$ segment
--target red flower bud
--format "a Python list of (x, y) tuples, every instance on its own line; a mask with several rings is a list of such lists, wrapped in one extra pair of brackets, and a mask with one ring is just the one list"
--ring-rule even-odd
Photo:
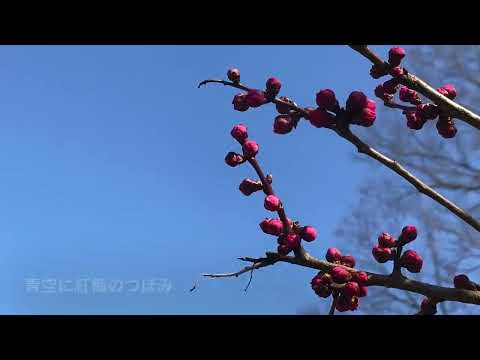
[(423, 264), (423, 260), (415, 251), (411, 250), (406, 250), (403, 254), (400, 259), (400, 265), (405, 268), (409, 271), (413, 273), (417, 273), (420, 272)]
[(351, 297), (356, 296), (359, 294), (359, 290), (360, 288), (358, 284), (358, 283), (350, 281), (351, 282), (347, 282), (341, 291), (347, 297)]
[(388, 61), (391, 66), (395, 67), (400, 65), (400, 63), (405, 56), (405, 51), (403, 48), (399, 47), (394, 47), (389, 50), (388, 57), (389, 55)]
[(308, 115), (308, 120), (310, 120), (311, 124), (317, 128), (326, 127), (333, 125), (335, 122), (335, 117), (321, 108), (318, 108), (313, 111), (310, 111)]
[(289, 115), (280, 115), (276, 117), (274, 122), (273, 131), (278, 134), (286, 134), (292, 131), (294, 125), (292, 119)]
[(333, 247), (329, 248), (327, 250), (326, 256), (325, 256), (327, 261), (333, 263), (337, 261), (341, 261), (342, 256), (340, 251), (336, 248)]
[(438, 92), (452, 100), (456, 97), (457, 93), (455, 88), (454, 85), (450, 84), (449, 84), (442, 86), (443, 87), (437, 89)]
[(434, 104), (428, 103), (424, 103), (426, 104), (418, 104), (417, 106), (417, 110), (421, 112), (422, 116), (425, 120), (431, 120), (435, 119), (438, 115), (438, 107)]
[(281, 202), (279, 198), (274, 195), (269, 195), (265, 197), (264, 205), (265, 209), (269, 210), (270, 211), (276, 211), (280, 208), (281, 204)]
[(321, 272), (320, 272), (312, 279), (311, 284), (313, 289), (314, 289), (322, 285), (325, 286), (329, 285), (333, 282), (332, 281), (330, 274)]
[(301, 240), (299, 235), (294, 233), (289, 233), (285, 238), (285, 242), (286, 246), (290, 249), (296, 249), (300, 246)]
[(419, 130), (422, 128), (425, 123), (425, 121), (420, 111), (407, 111), (406, 114), (407, 121), (407, 125), (410, 129)]
[(233, 99), (232, 103), (234, 106), (234, 108), (235, 110), (243, 112), (249, 109), (249, 107), (246, 101), (246, 93), (240, 93), (242, 94), (237, 94)]
[(279, 93), (281, 88), (281, 84), (280, 80), (274, 77), (270, 78), (266, 81), (266, 92), (270, 95), (274, 97), (275, 96)]
[(246, 98), (246, 102), (248, 106), (255, 108), (265, 104), (267, 101), (266, 95), (264, 91), (258, 90), (249, 90), (247, 93)]
[(416, 105), (421, 103), (421, 100), (418, 94), (415, 90), (410, 89), (406, 86), (402, 86), (400, 89), (399, 93), (399, 97), (401, 101), (410, 103)]
[(342, 284), (347, 282), (351, 280), (352, 276), (349, 271), (348, 271), (342, 267), (337, 266), (333, 268), (330, 272), (333, 281), (338, 284)]
[(336, 99), (335, 94), (331, 89), (323, 89), (325, 90), (320, 90), (316, 95), (316, 102), (317, 104), (320, 108), (332, 111), (336, 109), (338, 107), (338, 103)]
[(232, 68), (228, 70), (227, 75), (228, 79), (235, 83), (238, 83), (240, 80), (240, 73), (239, 69), (235, 68)]
[(380, 263), (384, 263), (392, 259), (392, 252), (390, 248), (385, 248), (375, 245), (372, 250), (372, 254), (376, 261)]
[(362, 271), (354, 273), (354, 280), (360, 284), (363, 284), (367, 282), (368, 280), (368, 274), (365, 272)]
[(260, 181), (256, 181), (249, 179), (245, 179), (240, 183), (239, 188), (239, 190), (246, 196), (250, 196), (251, 194), (255, 192), (263, 189), (263, 185)]
[(247, 157), (255, 157), (258, 152), (259, 148), (259, 146), (255, 141), (249, 140), (245, 140), (242, 146), (243, 152), (243, 154)]
[(369, 127), (373, 125), (376, 119), (376, 114), (375, 110), (371, 110), (370, 108), (366, 107), (362, 110), (360, 117), (360, 125), (362, 125), (366, 127)]
[(453, 121), (451, 118), (440, 116), (438, 121), (437, 122), (436, 127), (438, 132), (442, 137), (447, 138), (452, 138), (456, 135), (457, 131), (457, 130)]
[(407, 226), (406, 226), (402, 229), (402, 233), (400, 237), (400, 241), (401, 245), (404, 245), (410, 242), (415, 240), (417, 236), (417, 230), (415, 226), (409, 225)]
[(342, 256), (340, 262), (345, 266), (352, 268), (354, 268), (356, 263), (354, 257), (350, 255), (346, 255), (348, 256)]
[(308, 242), (311, 242), (315, 240), (317, 236), (317, 232), (315, 228), (311, 226), (306, 226), (304, 227), (303, 227), (300, 234), (302, 239)]
[(243, 143), (243, 141), (247, 139), (248, 135), (246, 126), (242, 124), (238, 124), (233, 127), (231, 131), (231, 136), (241, 143)]
[(396, 245), (396, 241), (394, 237), (388, 233), (384, 232), (380, 234), (378, 238), (378, 243), (380, 247), (387, 248), (395, 247)]
[(238, 154), (234, 152), (230, 152), (226, 155), (225, 160), (225, 161), (229, 166), (234, 167), (243, 163), (245, 160), (242, 155)]
[(365, 286), (360, 286), (359, 289), (358, 295), (356, 296), (360, 297), (364, 297), (368, 295), (368, 288)]
[(375, 112), (376, 110), (376, 102), (373, 100), (369, 99), (368, 98), (367, 103), (365, 108), (369, 109)]
[(477, 290), (477, 289), (476, 285), (471, 282), (467, 275), (463, 274), (461, 274), (455, 276), (453, 281), (454, 283), (455, 288), (465, 289), (470, 290)]
[(346, 103), (346, 111), (352, 113), (358, 113), (363, 110), (362, 109), (366, 107), (368, 99), (364, 93), (359, 91), (353, 91), (349, 96)]
[(264, 219), (259, 225), (263, 232), (267, 234), (276, 236), (280, 236), (283, 230), (283, 223), (278, 219)]

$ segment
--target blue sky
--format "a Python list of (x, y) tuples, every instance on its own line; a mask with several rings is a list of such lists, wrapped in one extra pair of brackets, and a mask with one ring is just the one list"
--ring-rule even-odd
[[(233, 279), (201, 280), (195, 292), (188, 291), (201, 273), (235, 271), (245, 264), (235, 259), (240, 256), (261, 256), (265, 251), (275, 249), (276, 241), (259, 231), (258, 224), (267, 215), (260, 193), (246, 198), (236, 189), (243, 178), (255, 176), (248, 165), (231, 169), (224, 164), (225, 153), (239, 149), (228, 133), (235, 123), (248, 124), (250, 136), (262, 146), (258, 158), (265, 171), (273, 174), (275, 190), (284, 202), (289, 216), (316, 227), (319, 233), (318, 241), (307, 245), (308, 250), (319, 256), (336, 243), (333, 233), (342, 217), (355, 202), (358, 184), (366, 177), (367, 166), (353, 161), (354, 148), (330, 132), (301, 123), (295, 132), (283, 136), (272, 134), (272, 124), (275, 113), (271, 105), (241, 113), (233, 111), (231, 104), (235, 89), (214, 85), (197, 90), (197, 83), (206, 78), (224, 78), (227, 68), (235, 66), (241, 69), (243, 82), (254, 87), (263, 87), (267, 77), (275, 76), (283, 80), (282, 94), (293, 98), (301, 105), (314, 105), (315, 93), (322, 88), (333, 88), (343, 104), (351, 91), (360, 90), (372, 97), (376, 81), (370, 78), (368, 62), (346, 46), (1, 46), (0, 51), (0, 240), (0, 314), (295, 314), (302, 306), (318, 302), (308, 284), (314, 271), (282, 264), (256, 272), (248, 293), (243, 292), (249, 276)], [(145, 294), (134, 292), (91, 294), (27, 292), (25, 279), (72, 281), (84, 279), (127, 280), (169, 279), (170, 291)], [(388, 46), (373, 46), (379, 53), (386, 54)]]

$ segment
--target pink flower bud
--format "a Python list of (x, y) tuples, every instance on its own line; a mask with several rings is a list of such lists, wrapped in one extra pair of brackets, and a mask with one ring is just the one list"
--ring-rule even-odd
[(407, 126), (411, 129), (416, 130), (420, 130), (423, 126), (425, 124), (425, 120), (424, 120), (421, 112), (419, 111), (407, 111), (406, 114), (407, 122)]
[(266, 92), (270, 95), (274, 97), (279, 93), (281, 88), (281, 84), (280, 80), (274, 77), (270, 78), (266, 81)]
[(359, 91), (353, 91), (349, 96), (346, 103), (346, 111), (352, 113), (358, 113), (362, 111), (362, 109), (366, 107), (368, 99), (364, 93)]
[(359, 293), (359, 287), (358, 283), (350, 281), (345, 284), (341, 291), (346, 297), (350, 297), (357, 296)]
[(443, 87), (437, 89), (437, 91), (448, 98), (452, 100), (456, 97), (457, 93), (455, 88), (454, 85), (450, 84), (449, 84), (442, 86)]
[(369, 99), (368, 98), (367, 103), (365, 108), (369, 109), (375, 112), (376, 110), (376, 102), (373, 100)]
[(415, 226), (409, 225), (407, 226), (406, 226), (402, 229), (402, 233), (400, 237), (400, 241), (401, 245), (404, 245), (410, 242), (415, 240), (417, 236), (417, 230)]
[(465, 289), (470, 290), (475, 290), (477, 289), (476, 285), (471, 282), (467, 275), (463, 274), (459, 274), (461, 275), (456, 275), (453, 280), (455, 288)]
[(330, 272), (333, 281), (338, 284), (342, 284), (347, 282), (351, 280), (352, 276), (349, 271), (348, 271), (342, 267), (337, 266), (333, 268)]
[(402, 86), (400, 89), (399, 93), (399, 97), (401, 101), (410, 103), (416, 105), (420, 104), (421, 100), (418, 94), (415, 90), (410, 89), (406, 86)]
[(228, 70), (227, 75), (228, 79), (235, 83), (238, 83), (240, 80), (240, 73), (239, 69), (235, 68), (232, 68)]
[(317, 232), (315, 228), (311, 226), (306, 226), (302, 228), (301, 232), (300, 236), (301, 234), (302, 239), (308, 242), (311, 242), (315, 240), (317, 236)]
[(255, 141), (251, 140), (245, 140), (242, 146), (244, 156), (251, 158), (251, 157), (255, 157), (258, 152), (259, 148), (258, 144)]
[(285, 242), (286, 246), (290, 249), (296, 249), (300, 246), (301, 240), (299, 235), (294, 233), (289, 233), (285, 238)]
[(380, 263), (384, 263), (392, 259), (392, 252), (390, 248), (385, 248), (375, 245), (372, 250), (372, 254), (376, 261)]
[(415, 251), (411, 250), (406, 250), (403, 254), (400, 259), (400, 263), (402, 267), (404, 267), (409, 271), (413, 273), (417, 273), (420, 272), (423, 264), (423, 260)]
[(375, 110), (372, 110), (366, 107), (366, 108), (363, 109), (360, 116), (360, 124), (366, 127), (369, 127), (373, 125), (376, 119), (376, 114)]
[(436, 127), (438, 132), (442, 137), (447, 138), (452, 138), (456, 135), (457, 131), (457, 130), (453, 121), (451, 118), (440, 115), (439, 119), (437, 122)]
[(421, 112), (422, 116), (425, 120), (432, 120), (434, 119), (439, 115), (438, 108), (435, 104), (428, 103), (425, 103), (423, 104), (418, 104), (417, 106), (417, 110)]
[(242, 94), (237, 94), (233, 99), (232, 103), (234, 106), (234, 108), (235, 110), (243, 112), (249, 109), (249, 107), (246, 101), (246, 93), (240, 93)]
[(332, 247), (327, 249), (326, 256), (325, 256), (327, 261), (333, 263), (337, 261), (341, 261), (342, 255), (340, 251), (336, 248)]
[(397, 46), (390, 49), (388, 55), (389, 56), (388, 61), (389, 62), (391, 66), (395, 67), (400, 65), (400, 63), (405, 56), (405, 50), (402, 48)]
[(250, 196), (251, 194), (255, 192), (263, 189), (263, 185), (260, 181), (256, 181), (249, 179), (245, 179), (240, 183), (239, 188), (239, 190), (246, 196)]
[(289, 115), (280, 115), (276, 117), (274, 122), (273, 131), (278, 134), (286, 134), (292, 131), (294, 125), (292, 119)]
[(368, 295), (368, 288), (365, 286), (360, 286), (359, 289), (358, 295), (356, 296), (360, 297), (364, 297)]
[(336, 99), (335, 94), (331, 89), (323, 89), (325, 90), (320, 90), (316, 95), (316, 102), (319, 107), (328, 110), (332, 111), (336, 109), (338, 107), (338, 103)]
[(238, 124), (233, 127), (231, 131), (231, 136), (241, 143), (243, 143), (243, 141), (247, 139), (248, 135), (246, 126), (242, 124)]
[(378, 239), (378, 243), (380, 247), (387, 248), (395, 247), (396, 245), (396, 241), (394, 237), (388, 233), (384, 232), (383, 232), (379, 235)]
[(332, 126), (335, 122), (335, 117), (321, 108), (318, 108), (313, 111), (309, 112), (308, 117), (312, 125), (318, 128)]
[[(290, 110), (290, 107), (286, 105), (279, 103), (276, 104), (276, 109), (278, 113), (283, 114), (288, 114)], [(293, 104), (293, 103), (294, 102), (287, 97), (283, 96), (278, 99), (288, 103)]]
[(356, 263), (354, 257), (350, 255), (346, 255), (348, 256), (342, 256), (340, 262), (345, 266), (352, 268), (354, 268)]
[(264, 205), (265, 209), (269, 210), (270, 211), (276, 211), (280, 208), (281, 204), (281, 202), (279, 198), (274, 195), (269, 195), (265, 197)]
[(372, 78), (377, 79), (383, 76), (387, 75), (387, 71), (386, 71), (385, 67), (376, 65), (372, 65), (371, 69), (370, 70), (370, 76), (371, 74)]
[(265, 104), (267, 101), (266, 95), (264, 91), (258, 90), (249, 90), (247, 93), (246, 98), (246, 102), (248, 106), (255, 108)]
[(354, 280), (360, 284), (363, 284), (367, 282), (368, 280), (368, 274), (365, 272), (362, 271), (354, 273)]
[(226, 155), (225, 160), (225, 161), (229, 166), (234, 167), (239, 165), (243, 163), (245, 160), (242, 155), (238, 154), (234, 152), (230, 152)]

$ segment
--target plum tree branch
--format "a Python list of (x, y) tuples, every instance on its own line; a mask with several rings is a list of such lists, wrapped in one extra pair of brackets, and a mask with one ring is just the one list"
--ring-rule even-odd
[[(399, 77), (401, 83), (409, 88), (417, 91), (448, 112), (452, 117), (460, 119), (472, 126), (480, 130), (480, 116), (442, 95), (427, 83), (413, 74), (408, 73)], [(389, 65), (384, 61), (366, 45), (350, 45), (351, 48), (356, 51), (369, 60), (372, 64), (383, 67), (389, 67)]]
[[(454, 301), (463, 303), (480, 305), (480, 291), (476, 291), (438, 286), (423, 282), (412, 280), (400, 274), (395, 276), (378, 274), (365, 271), (368, 276), (367, 286), (377, 286), (398, 289), (419, 294), (432, 299), (438, 299), (437, 302), (448, 301)], [(361, 271), (344, 266), (317, 259), (305, 251), (302, 256), (285, 256), (271, 252), (266, 252), (266, 257), (257, 259), (249, 258), (240, 258), (245, 261), (253, 262), (253, 265), (245, 267), (239, 271), (230, 273), (210, 274), (203, 274), (204, 277), (215, 278), (236, 277), (251, 270), (252, 268), (257, 269), (275, 264), (279, 262), (283, 262), (327, 272), (331, 271), (335, 267), (340, 266), (353, 273)]]
[[(345, 126), (333, 126), (329, 128), (334, 131), (340, 136), (356, 146), (359, 153), (362, 153), (378, 161), (399, 175), (411, 184), (421, 193), (429, 197), (444, 207), (478, 231), (480, 231), (480, 222), (467, 212), (439, 193), (412, 174), (396, 161), (389, 158), (377, 150), (371, 147), (352, 133), (348, 125), (342, 124)], [(217, 83), (247, 91), (252, 90), (243, 84), (220, 80), (205, 80), (200, 83), (198, 87), (210, 83)], [(271, 102), (275, 104), (282, 104), (304, 115), (309, 114), (303, 108), (282, 100), (278, 98), (274, 98)], [(260, 176), (254, 163), (250, 162)], [(280, 217), (284, 220), (279, 212)], [(368, 52), (370, 57), (371, 52)]]

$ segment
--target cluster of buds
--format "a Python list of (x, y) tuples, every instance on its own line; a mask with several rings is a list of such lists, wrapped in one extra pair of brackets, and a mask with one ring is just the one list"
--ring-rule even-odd
[[(455, 136), (457, 132), (453, 118), (450, 117), (442, 113), (437, 105), (430, 103), (422, 103), (417, 92), (405, 86), (402, 86), (399, 93), (401, 101), (416, 105), (416, 108), (404, 111), (407, 121), (407, 126), (411, 129), (416, 130), (420, 130), (428, 120), (434, 120), (437, 118), (436, 128), (440, 136), (444, 138), (451, 138)], [(456, 91), (454, 85), (448, 84), (436, 90), (440, 93), (452, 99), (456, 96)]]
[[(400, 47), (394, 47), (389, 50), (389, 55), (388, 64), (380, 65), (373, 65), (370, 71), (371, 76), (376, 79), (389, 74), (392, 78), (379, 85), (375, 89), (375, 95), (384, 101), (384, 103), (392, 103), (395, 94), (399, 89), (399, 99), (404, 102), (415, 106), (403, 112), (407, 121), (407, 127), (414, 130), (420, 130), (428, 120), (438, 119), (436, 126), (439, 135), (445, 138), (452, 138), (458, 133), (452, 118), (444, 114), (442, 114), (437, 105), (430, 103), (423, 103), (417, 91), (413, 90), (406, 86), (400, 86), (402, 76), (408, 74), (408, 71), (400, 66), (401, 61), (405, 56), (405, 50)], [(447, 84), (437, 89), (438, 92), (452, 100), (456, 97), (457, 93), (455, 88), (452, 84)]]
[[(304, 118), (310, 122), (316, 128), (331, 127), (335, 125), (340, 114), (344, 114), (343, 120), (352, 124), (368, 127), (374, 124), (376, 117), (376, 105), (374, 101), (367, 98), (365, 94), (359, 91), (353, 91), (347, 100), (345, 108), (341, 108), (337, 99), (334, 91), (330, 89), (323, 89), (317, 92), (315, 100), (318, 107), (308, 107), (300, 110), (295, 103), (286, 96), (276, 97), (279, 93), (281, 88), (281, 83), (279, 79), (272, 77), (267, 80), (265, 90), (251, 89), (245, 92), (235, 95), (232, 102), (235, 110), (244, 112), (250, 108), (255, 108), (271, 102), (275, 103), (277, 112), (280, 114), (275, 117), (273, 124), (273, 131), (278, 134), (287, 134), (297, 127), (299, 121)], [(228, 70), (227, 76), (234, 83), (239, 84), (240, 80), (240, 72), (237, 68)]]
[[(307, 242), (311, 242), (315, 240), (317, 236), (317, 230), (312, 226), (301, 226), (298, 222), (294, 222), (288, 218), (288, 227), (284, 226), (283, 222), (279, 219), (266, 218), (260, 222), (259, 226), (263, 232), (270, 235), (277, 236), (277, 252), (282, 255), (286, 255), (300, 246), (302, 240)], [(290, 229), (289, 232), (285, 232), (286, 229)]]
[[(279, 254), (286, 255), (300, 246), (302, 240), (309, 242), (314, 241), (317, 236), (317, 232), (315, 228), (311, 226), (301, 226), (298, 222), (294, 222), (289, 219), (284, 223), (279, 219), (266, 218), (260, 224), (260, 228), (264, 233), (278, 237), (278, 246), (277, 250)], [(259, 147), (256, 142), (248, 138), (248, 134), (247, 127), (241, 123), (233, 127), (230, 133), (232, 137), (238, 141), (242, 145), (243, 155), (234, 152), (230, 152), (225, 156), (225, 161), (229, 166), (234, 167), (254, 158), (258, 154)], [(239, 184), (239, 189), (244, 195), (249, 196), (258, 191), (263, 191), (266, 195), (264, 199), (264, 208), (269, 211), (274, 212), (278, 212), (283, 209), (283, 204), (279, 197), (268, 191), (260, 180), (254, 180), (247, 178)], [(271, 184), (273, 176), (269, 175), (266, 178), (266, 182)]]
[(379, 235), (378, 240), (378, 245), (375, 245), (372, 250), (372, 254), (376, 261), (380, 263), (384, 263), (395, 260), (398, 255), (399, 262), (398, 266), (406, 268), (410, 273), (416, 273), (420, 272), (423, 265), (423, 260), (419, 254), (412, 250), (408, 250), (401, 254), (397, 254), (403, 246), (415, 240), (417, 236), (417, 229), (413, 226), (405, 226), (402, 230), (402, 232), (398, 239), (398, 240), (388, 233), (384, 232)]
[(249, 158), (255, 157), (259, 150), (258, 144), (254, 141), (248, 139), (247, 126), (240, 124), (233, 127), (231, 134), (242, 146), (243, 155), (234, 152), (230, 152), (225, 156), (225, 161), (229, 166), (234, 167), (244, 163)]
[(366, 286), (368, 279), (367, 273), (358, 271), (350, 271), (343, 267), (354, 268), (355, 264), (355, 259), (351, 256), (342, 256), (341, 252), (335, 248), (328, 248), (326, 255), (326, 260), (337, 265), (327, 272), (320, 271), (311, 281), (311, 286), (314, 291), (319, 297), (326, 298), (332, 296), (336, 299), (335, 308), (338, 312), (352, 311), (357, 310), (359, 303), (359, 298), (367, 296), (368, 290)]
[[(276, 97), (280, 91), (281, 87), (281, 82), (277, 78), (271, 77), (266, 82), (265, 90), (253, 89), (246, 92), (235, 95), (235, 96), (232, 102), (234, 109), (241, 112), (246, 111), (250, 108), (256, 108), (261, 106), (272, 101)], [(227, 76), (233, 83), (238, 84), (240, 83), (240, 73), (239, 69), (233, 68), (228, 70)]]

